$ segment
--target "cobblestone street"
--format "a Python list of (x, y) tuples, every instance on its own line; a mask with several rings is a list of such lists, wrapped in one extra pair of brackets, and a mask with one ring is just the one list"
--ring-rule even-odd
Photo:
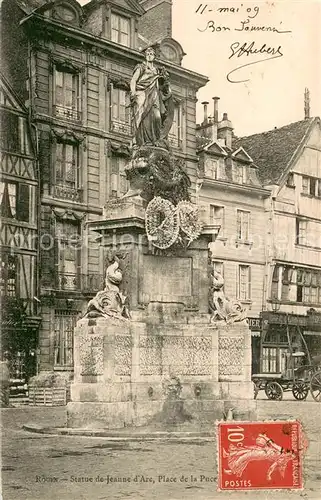
[[(33, 421), (43, 426), (63, 426), (65, 422), (65, 408), (36, 408), (26, 407), (2, 410), (3, 441), (2, 446), (2, 479), (4, 500), (41, 500), (45, 499), (74, 500), (91, 498), (95, 500), (124, 499), (180, 499), (191, 499), (202, 500), (229, 497), (231, 492), (216, 492), (216, 445), (213, 441), (185, 442), (117, 442), (102, 438), (39, 435), (22, 431), (22, 425)], [(321, 460), (320, 429), (320, 408), (318, 404), (310, 402), (301, 403), (286, 401), (277, 404), (267, 401), (258, 401), (258, 419), (298, 417), (302, 421), (309, 440), (309, 447), (305, 460), (305, 491), (292, 493), (291, 498), (320, 499)], [(257, 498), (257, 492), (239, 492), (234, 494), (235, 499)], [(261, 498), (277, 499), (284, 498), (280, 492), (260, 493)], [(127, 481), (107, 483), (108, 478), (127, 478)]]

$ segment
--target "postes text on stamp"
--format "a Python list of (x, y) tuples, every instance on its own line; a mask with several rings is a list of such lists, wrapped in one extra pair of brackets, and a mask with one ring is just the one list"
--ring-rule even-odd
[(218, 449), (218, 490), (284, 489), (302, 489), (302, 470), (303, 436), (300, 421), (283, 421), (241, 422), (231, 421), (218, 423), (217, 427)]

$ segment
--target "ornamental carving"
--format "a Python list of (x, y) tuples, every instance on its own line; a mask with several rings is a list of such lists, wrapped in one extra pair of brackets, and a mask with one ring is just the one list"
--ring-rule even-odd
[(243, 371), (243, 367), (242, 365), (244, 357), (244, 339), (241, 337), (220, 337), (218, 343), (219, 375), (242, 375)]
[(115, 337), (114, 350), (115, 375), (120, 376), (131, 375), (132, 365), (132, 338), (129, 336), (125, 336), (119, 335)]
[(139, 353), (140, 359), (139, 363), (141, 375), (162, 375), (162, 345), (163, 337), (159, 336), (149, 337), (151, 336), (140, 336)]
[(103, 337), (96, 335), (88, 335), (84, 336), (79, 336), (79, 350), (81, 371), (81, 375), (103, 375)]

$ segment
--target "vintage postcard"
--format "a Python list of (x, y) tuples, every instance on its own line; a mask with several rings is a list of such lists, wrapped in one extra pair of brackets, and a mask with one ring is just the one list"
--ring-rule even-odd
[(289, 499), (319, 499), (321, 488), (321, 74), (321, 1), (115, 0), (0, 0), (0, 72), (1, 348), (1, 483), (3, 500), (140, 500)]

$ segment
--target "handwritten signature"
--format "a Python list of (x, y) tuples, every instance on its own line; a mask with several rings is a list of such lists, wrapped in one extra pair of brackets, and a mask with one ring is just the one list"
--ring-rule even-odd
[(247, 42), (242, 44), (239, 42), (235, 42), (230, 45), (231, 53), (229, 59), (235, 58), (239, 58), (245, 55), (248, 56), (259, 54), (265, 54), (269, 56), (258, 60), (253, 61), (249, 63), (239, 66), (228, 73), (226, 77), (230, 83), (241, 83), (249, 81), (249, 79), (245, 80), (233, 80), (229, 77), (234, 73), (245, 67), (264, 62), (274, 59), (278, 58), (283, 57), (282, 46), (280, 45), (276, 48), (267, 46), (266, 44), (256, 47), (255, 42), (253, 41), (249, 43)]

